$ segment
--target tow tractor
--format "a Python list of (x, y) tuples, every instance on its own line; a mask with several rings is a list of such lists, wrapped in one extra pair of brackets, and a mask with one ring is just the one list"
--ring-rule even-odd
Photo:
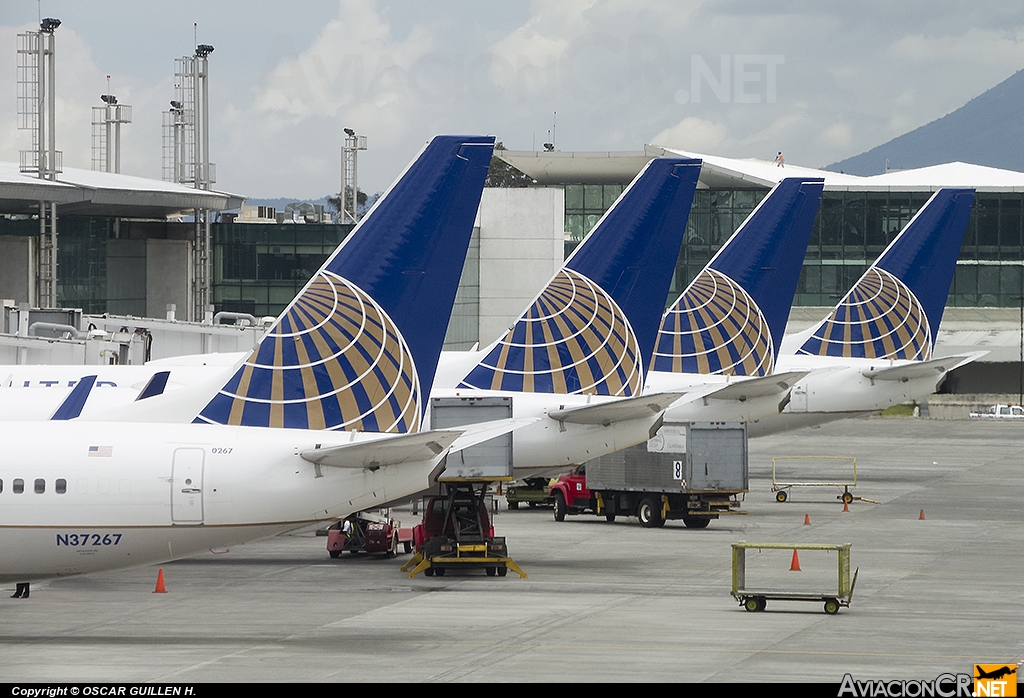
[(358, 553), (384, 553), (386, 557), (395, 557), (398, 547), (401, 542), (406, 553), (411, 552), (412, 540), (411, 536), (402, 536), (400, 525), (387, 513), (381, 512), (361, 511), (353, 514), (327, 529), (327, 549), (331, 558), (339, 558), (343, 552)]
[[(441, 490), (426, 501), (422, 522), (413, 529), (414, 555), (402, 568), (412, 578), (421, 571), (427, 576), (444, 576), (449, 569), (483, 569), (488, 576), (506, 576), (509, 568), (526, 578), (526, 573), (509, 557), (505, 537), (495, 536), (487, 505), (487, 487), (494, 482), (508, 482), (512, 480), (512, 434), (506, 434), (450, 456), (439, 479)], [(455, 398), (430, 398), (432, 428), (446, 428), (512, 417), (512, 403), (510, 397)]]

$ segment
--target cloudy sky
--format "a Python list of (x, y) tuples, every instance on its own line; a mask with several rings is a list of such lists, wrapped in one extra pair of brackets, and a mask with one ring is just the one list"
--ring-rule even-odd
[(360, 155), (360, 187), (370, 192), (383, 190), (433, 133), (493, 133), (510, 149), (538, 149), (551, 139), (559, 150), (639, 150), (647, 142), (728, 156), (771, 158), (781, 149), (790, 163), (818, 167), (858, 153), (946, 114), (1024, 67), (1024, 3), (943, 0), (884, 2), (693, 0), (539, 0), (530, 2), (314, 0), (287, 11), (279, 1), (180, 0), (159, 4), (134, 0), (3, 0), (0, 30), (0, 160), (18, 161), (18, 150), (30, 148), (30, 133), (16, 130), (16, 33), (38, 27), (38, 15), (57, 17), (57, 143), (67, 167), (90, 167), (90, 114), (111, 75), (111, 91), (135, 113), (122, 138), (122, 173), (161, 177), (161, 115), (174, 95), (173, 59), (193, 52), (195, 22), (199, 42), (215, 46), (211, 59), (211, 159), (217, 164), (218, 188), (251, 197), (315, 198), (338, 190), (342, 128), (349, 127), (368, 137), (369, 150)]

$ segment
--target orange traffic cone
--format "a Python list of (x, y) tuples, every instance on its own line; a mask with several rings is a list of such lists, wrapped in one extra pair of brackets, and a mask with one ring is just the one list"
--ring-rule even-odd
[(158, 575), (155, 589), (153, 593), (167, 593), (166, 591), (163, 571), (161, 567), (158, 572)]
[(810, 525), (810, 523), (809, 514), (805, 514), (805, 518), (804, 525)]
[(800, 567), (797, 550), (794, 549), (792, 558), (790, 571), (802, 571)]
[(843, 512), (850, 512), (849, 507), (847, 502), (844, 502)]
[(919, 520), (925, 520), (925, 516), (924, 511), (922, 508), (920, 511)]

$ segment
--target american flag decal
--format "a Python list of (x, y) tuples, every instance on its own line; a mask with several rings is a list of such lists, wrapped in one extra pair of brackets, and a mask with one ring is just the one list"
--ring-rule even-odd
[(88, 457), (112, 457), (112, 446), (90, 446), (88, 450)]

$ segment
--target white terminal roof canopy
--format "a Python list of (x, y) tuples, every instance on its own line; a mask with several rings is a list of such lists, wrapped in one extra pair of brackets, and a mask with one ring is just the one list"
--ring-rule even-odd
[(866, 177), (797, 166), (787, 162), (783, 168), (769, 160), (728, 158), (647, 144), (644, 151), (598, 152), (577, 152), (495, 151), (498, 157), (542, 184), (598, 184), (629, 183), (651, 158), (665, 156), (678, 156), (698, 158), (704, 161), (698, 187), (720, 189), (770, 188), (784, 177), (804, 177), (824, 178), (827, 191), (934, 191), (944, 187), (968, 187), (984, 192), (1024, 192), (1024, 173), (959, 162), (906, 170), (897, 170)]
[(68, 168), (53, 181), (41, 179), (34, 175), (20, 173), (18, 163), (0, 162), (0, 213), (29, 214), (38, 212), (38, 201), (58, 203), (58, 215), (87, 215), (141, 218), (161, 218), (197, 208), (215, 210), (239, 208), (244, 199), (238, 195), (221, 192), (198, 190), (179, 184), (120, 174)]

